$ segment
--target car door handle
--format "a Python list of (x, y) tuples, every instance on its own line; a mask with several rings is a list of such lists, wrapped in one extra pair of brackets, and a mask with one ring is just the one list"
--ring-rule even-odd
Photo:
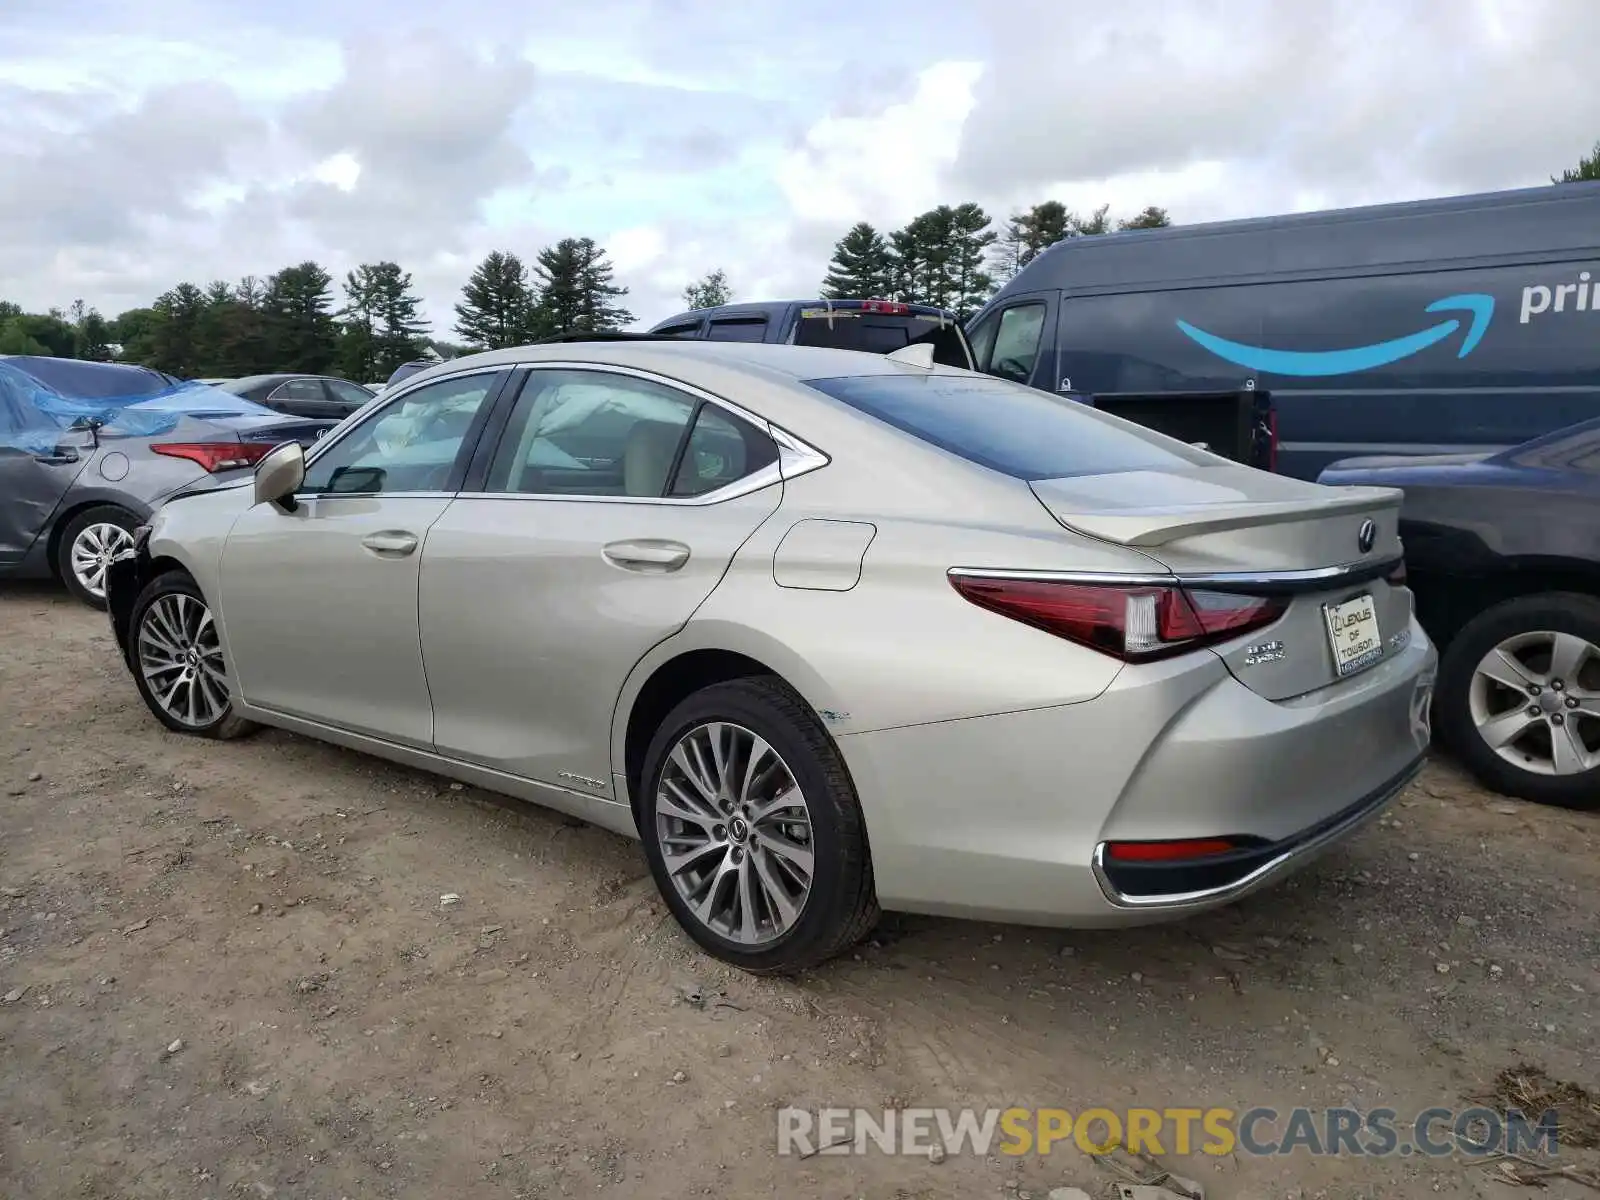
[(368, 549), (383, 554), (402, 556), (411, 554), (417, 548), (418, 540), (415, 535), (404, 531), (381, 531), (368, 534), (362, 538), (362, 545)]
[(35, 456), (35, 461), (44, 465), (68, 465), (76, 463), (81, 459), (77, 452), (67, 451), (62, 453)]
[(669, 572), (681, 568), (690, 558), (690, 548), (682, 543), (657, 539), (641, 539), (613, 542), (606, 545), (602, 552), (607, 561), (625, 569), (640, 571)]

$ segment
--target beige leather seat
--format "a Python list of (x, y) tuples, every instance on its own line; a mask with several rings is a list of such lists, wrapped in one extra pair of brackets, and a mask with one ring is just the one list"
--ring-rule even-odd
[(683, 432), (681, 425), (655, 421), (638, 421), (630, 430), (625, 443), (623, 461), (624, 491), (627, 496), (663, 496), (674, 455)]

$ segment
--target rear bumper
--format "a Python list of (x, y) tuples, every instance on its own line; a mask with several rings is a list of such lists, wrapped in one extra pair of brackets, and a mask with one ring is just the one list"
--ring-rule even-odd
[(1096, 878), (1109, 902), (1118, 908), (1175, 911), (1228, 903), (1271, 883), (1277, 877), (1288, 874), (1348, 836), (1382, 812), (1420, 773), (1426, 758), (1420, 754), (1404, 770), (1344, 810), (1289, 838), (1252, 846), (1232, 854), (1188, 862), (1143, 866), (1107, 862), (1105, 842), (1096, 847), (1093, 863)]
[[(839, 737), (863, 807), (880, 901), (890, 909), (1051, 925), (1133, 925), (1225, 904), (1288, 874), (1356, 831), (1391, 801), (1418, 770), (1429, 741), (1426, 712), (1438, 655), (1415, 623), (1407, 648), (1353, 679), (1290, 702), (1271, 702), (1237, 682), (1213, 654), (1126, 669), (1104, 694), (1083, 703)], [(1232, 872), (1188, 884), (1114, 882), (1103, 866), (1107, 841), (1217, 837), (1237, 838), (1248, 851)]]

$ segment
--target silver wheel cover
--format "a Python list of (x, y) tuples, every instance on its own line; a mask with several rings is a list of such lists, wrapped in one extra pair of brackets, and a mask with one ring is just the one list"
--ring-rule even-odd
[(122, 552), (133, 549), (133, 536), (120, 526), (109, 522), (99, 522), (85, 526), (77, 535), (68, 549), (69, 568), (78, 584), (95, 599), (104, 599), (107, 567)]
[(1506, 639), (1485, 654), (1473, 672), (1468, 699), (1470, 717), (1484, 743), (1505, 761), (1527, 772), (1550, 776), (1572, 776), (1600, 767), (1600, 647), (1576, 635), (1551, 631), (1527, 631)]

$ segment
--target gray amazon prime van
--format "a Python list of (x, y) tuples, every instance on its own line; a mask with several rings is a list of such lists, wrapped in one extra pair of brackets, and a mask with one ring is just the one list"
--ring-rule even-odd
[(1600, 414), (1600, 183), (1572, 183), (1497, 193), (1076, 238), (1051, 246), (1020, 272), (966, 326), (980, 370), (1082, 398), (1137, 420), (1143, 408), (1163, 414), (1149, 424), (1175, 432), (1184, 415), (1246, 390), (1267, 393), (1276, 429), (1276, 470), (1310, 480), (1335, 459), (1356, 455), (1491, 452)]

